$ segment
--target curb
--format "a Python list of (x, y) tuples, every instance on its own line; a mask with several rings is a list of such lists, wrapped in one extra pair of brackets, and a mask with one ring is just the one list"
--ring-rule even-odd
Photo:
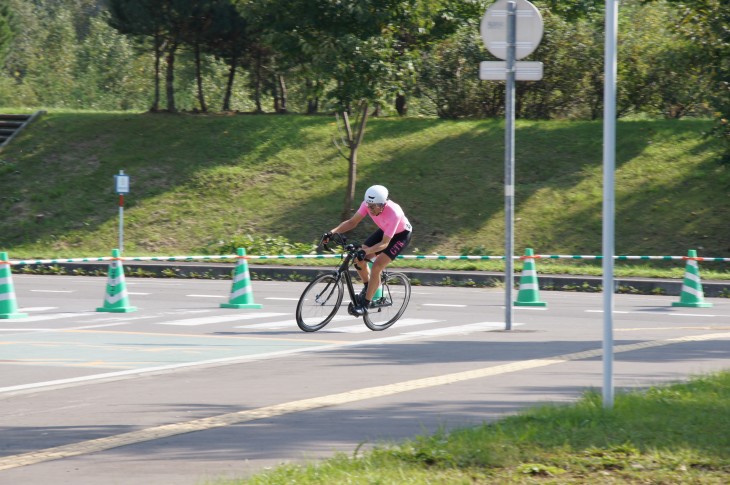
[[(207, 279), (230, 279), (235, 263), (210, 263), (202, 264), (179, 262), (165, 264), (141, 262), (131, 262), (124, 265), (127, 276), (132, 277), (200, 278)], [(397, 267), (397, 271), (407, 275), (415, 285), (434, 286), (498, 287), (503, 286), (505, 274), (497, 272), (470, 271), (426, 270)], [(333, 270), (331, 266), (286, 266), (250, 264), (249, 269), (252, 280), (290, 281), (309, 281), (317, 275)], [(673, 296), (680, 296), (683, 282), (681, 279), (627, 278), (614, 278), (614, 279), (616, 293), (651, 294)], [(601, 292), (602, 276), (559, 275), (538, 274), (539, 290), (556, 291)], [(82, 274), (92, 274), (107, 275), (108, 263), (83, 263), (59, 263), (54, 265), (64, 270), (66, 274), (72, 274), (76, 271)], [(704, 295), (708, 297), (730, 297), (730, 281), (702, 281)], [(32, 270), (39, 270), (45, 267), (40, 265), (26, 265)], [(515, 284), (519, 283), (520, 275), (514, 275)]]

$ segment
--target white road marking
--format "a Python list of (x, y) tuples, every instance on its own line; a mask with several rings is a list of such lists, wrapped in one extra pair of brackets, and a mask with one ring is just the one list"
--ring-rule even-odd
[(227, 298), (227, 296), (221, 295), (213, 295), (195, 294), (184, 295), (187, 297), (209, 298)]
[(147, 296), (151, 294), (151, 293), (133, 292), (128, 292), (128, 295), (132, 295)]
[(34, 312), (39, 311), (37, 312), (44, 311), (58, 309), (58, 307), (25, 307), (19, 309), (19, 312)]
[[(254, 329), (274, 329), (286, 327), (291, 326), (297, 326), (296, 321), (293, 315), (289, 320), (245, 325), (235, 327), (235, 328)], [(334, 322), (346, 320), (351, 320), (355, 317), (340, 315), (333, 317), (329, 325), (330, 325)]]
[(276, 297), (266, 297), (263, 299), (267, 300), (271, 300), (290, 301), (299, 301), (299, 298), (294, 298)]
[(156, 324), (165, 325), (194, 326), (243, 320), (247, 320), (259, 318), (267, 318), (286, 315), (282, 313), (239, 313), (234, 315), (221, 315), (188, 319), (170, 321), (166, 322), (155, 322)]
[[(63, 330), (87, 330), (91, 329), (111, 327), (116, 326), (120, 326), (129, 323), (128, 321), (123, 321), (121, 322), (111, 323), (82, 326), (65, 329)], [(155, 318), (153, 317), (139, 317), (138, 320), (150, 318)]]
[[(678, 313), (667, 311), (660, 311), (662, 312), (654, 311), (613, 311), (613, 313), (620, 314), (629, 314), (652, 315), (675, 316), (700, 317), (721, 317), (725, 315), (702, 314), (682, 313)], [(592, 313), (603, 313), (603, 310), (585, 310), (585, 312)]]
[[(360, 323), (356, 325), (352, 325), (344, 327), (325, 327), (324, 332), (347, 333), (361, 333), (372, 332), (361, 320)], [(421, 325), (439, 322), (439, 320), (427, 319), (405, 318), (397, 321), (392, 328), (398, 329), (405, 327)]]
[(30, 292), (47, 293), (71, 293), (74, 291), (70, 290), (30, 290)]
[(39, 321), (54, 320), (66, 318), (85, 317), (97, 315), (97, 313), (91, 312), (86, 313), (61, 313), (47, 314), (31, 316), (13, 321), (17, 323), (35, 322)]
[(422, 306), (439, 307), (453, 307), (462, 308), (467, 307), (467, 305), (461, 304), (435, 304), (425, 303), (427, 304), (422, 304)]
[[(435, 336), (457, 334), (465, 334), (494, 329), (501, 329), (505, 326), (504, 322), (480, 322), (464, 325), (447, 327), (434, 329), (415, 331), (417, 332), (408, 332), (407, 335), (426, 336)], [(514, 326), (520, 326), (525, 324), (519, 323), (513, 323)]]

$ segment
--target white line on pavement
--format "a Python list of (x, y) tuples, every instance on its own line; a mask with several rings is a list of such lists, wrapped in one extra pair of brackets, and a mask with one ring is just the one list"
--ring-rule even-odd
[(461, 304), (436, 304), (424, 303), (426, 304), (422, 304), (422, 306), (437, 307), (451, 307), (462, 308), (467, 307), (467, 305)]
[[(254, 329), (273, 329), (286, 327), (291, 326), (296, 326), (296, 322), (293, 316), (291, 319), (281, 321), (252, 324), (244, 325), (235, 327), (235, 328)], [(330, 323), (340, 321), (347, 320), (351, 320), (355, 317), (340, 315), (333, 317)]]
[[(372, 332), (363, 322), (358, 323), (360, 324), (343, 327), (326, 327), (322, 332), (347, 333), (361, 333)], [(396, 322), (392, 328), (396, 328), (399, 329), (405, 327), (421, 325), (438, 322), (440, 320), (408, 318), (404, 318)]]
[[(479, 331), (483, 331), (498, 328), (504, 328), (504, 322), (481, 322), (464, 325), (418, 331), (412, 332), (408, 332), (407, 335), (426, 336), (448, 335), (455, 334), (466, 334)], [(519, 323), (513, 323), (514, 326), (520, 326), (525, 324)]]
[(31, 316), (17, 320), (16, 319), (16, 323), (21, 323), (42, 321), (62, 319), (65, 318), (84, 317), (93, 316), (99, 314), (92, 312), (86, 313), (64, 313), (46, 314)]
[[(724, 315), (702, 314), (678, 313), (667, 311), (615, 311), (614, 309), (613, 313), (620, 314), (629, 314), (652, 315), (675, 316), (702, 317), (719, 317)], [(585, 312), (592, 313), (603, 313), (603, 310), (585, 310)]]
[(166, 322), (156, 322), (156, 324), (167, 325), (194, 326), (243, 320), (247, 320), (259, 318), (267, 318), (286, 315), (282, 313), (239, 313), (241, 314), (229, 315), (221, 315), (188, 319), (170, 321)]

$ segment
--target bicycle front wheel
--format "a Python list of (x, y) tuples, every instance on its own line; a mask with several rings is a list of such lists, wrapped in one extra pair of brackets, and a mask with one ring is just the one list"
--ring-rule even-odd
[(331, 274), (325, 274), (317, 277), (306, 287), (299, 300), (296, 311), (296, 317), (297, 323), (300, 329), (306, 332), (313, 332), (322, 328), (330, 322), (336, 313), (340, 306), (343, 298), (343, 285), (342, 281)]
[(381, 287), (383, 295), (379, 298), (374, 298), (368, 311), (364, 316), (364, 321), (367, 327), (374, 331), (380, 331), (388, 328), (396, 322), (404, 312), (408, 304), (411, 293), (411, 288), (410, 281), (403, 273), (383, 273)]

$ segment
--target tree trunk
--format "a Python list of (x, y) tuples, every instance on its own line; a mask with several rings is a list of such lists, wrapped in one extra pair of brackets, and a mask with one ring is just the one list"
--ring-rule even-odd
[(254, 77), (255, 86), (254, 87), (254, 99), (256, 107), (255, 113), (263, 113), (261, 101), (261, 86), (262, 82), (261, 75), (262, 67), (261, 56), (257, 53)]
[(237, 56), (234, 56), (231, 61), (226, 88), (222, 110), (225, 111), (231, 111), (230, 104), (232, 94), (232, 89), (234, 81), (236, 69), (237, 61)]
[(195, 63), (198, 97), (201, 110), (205, 114), (207, 111), (207, 107), (204, 96), (203, 87), (201, 66), (200, 45), (197, 41), (194, 48)]
[(343, 210), (341, 216), (341, 220), (347, 220), (353, 215), (353, 203), (355, 195), (357, 170), (357, 158), (358, 146), (351, 147), (348, 162), (348, 181)]
[(175, 104), (174, 87), (174, 71), (175, 55), (177, 47), (177, 43), (175, 41), (168, 50), (167, 60), (166, 79), (167, 111), (173, 113), (178, 112)]
[(368, 116), (368, 103), (364, 101), (361, 105), (361, 119), (356, 134), (352, 131), (347, 113), (343, 112), (343, 119), (344, 119), (350, 152), (348, 159), (348, 182), (344, 205), (342, 213), (342, 220), (349, 219), (353, 212), (353, 203), (355, 196), (357, 172), (357, 158), (358, 150), (363, 140)]
[(318, 113), (318, 97), (315, 95), (314, 84), (310, 79), (306, 79), (306, 87), (308, 95), (307, 102), (307, 114), (310, 115)]
[(163, 47), (163, 42), (160, 35), (156, 34), (154, 37), (154, 53), (155, 57), (154, 66), (154, 96), (153, 103), (150, 109), (151, 112), (159, 112), (160, 92), (160, 69)]
[(397, 113), (401, 116), (406, 116), (408, 109), (406, 96), (403, 94), (397, 94), (395, 102), (395, 106)]
[(277, 75), (273, 74), (274, 79), (272, 85), (272, 95), (274, 106), (274, 112), (279, 114), (280, 110), (280, 102), (281, 102), (279, 93), (278, 88), (278, 83), (276, 79)]
[(287, 104), (287, 90), (284, 76), (281, 74), (277, 75), (279, 92), (280, 100), (281, 100), (278, 112), (284, 114), (288, 113)]

